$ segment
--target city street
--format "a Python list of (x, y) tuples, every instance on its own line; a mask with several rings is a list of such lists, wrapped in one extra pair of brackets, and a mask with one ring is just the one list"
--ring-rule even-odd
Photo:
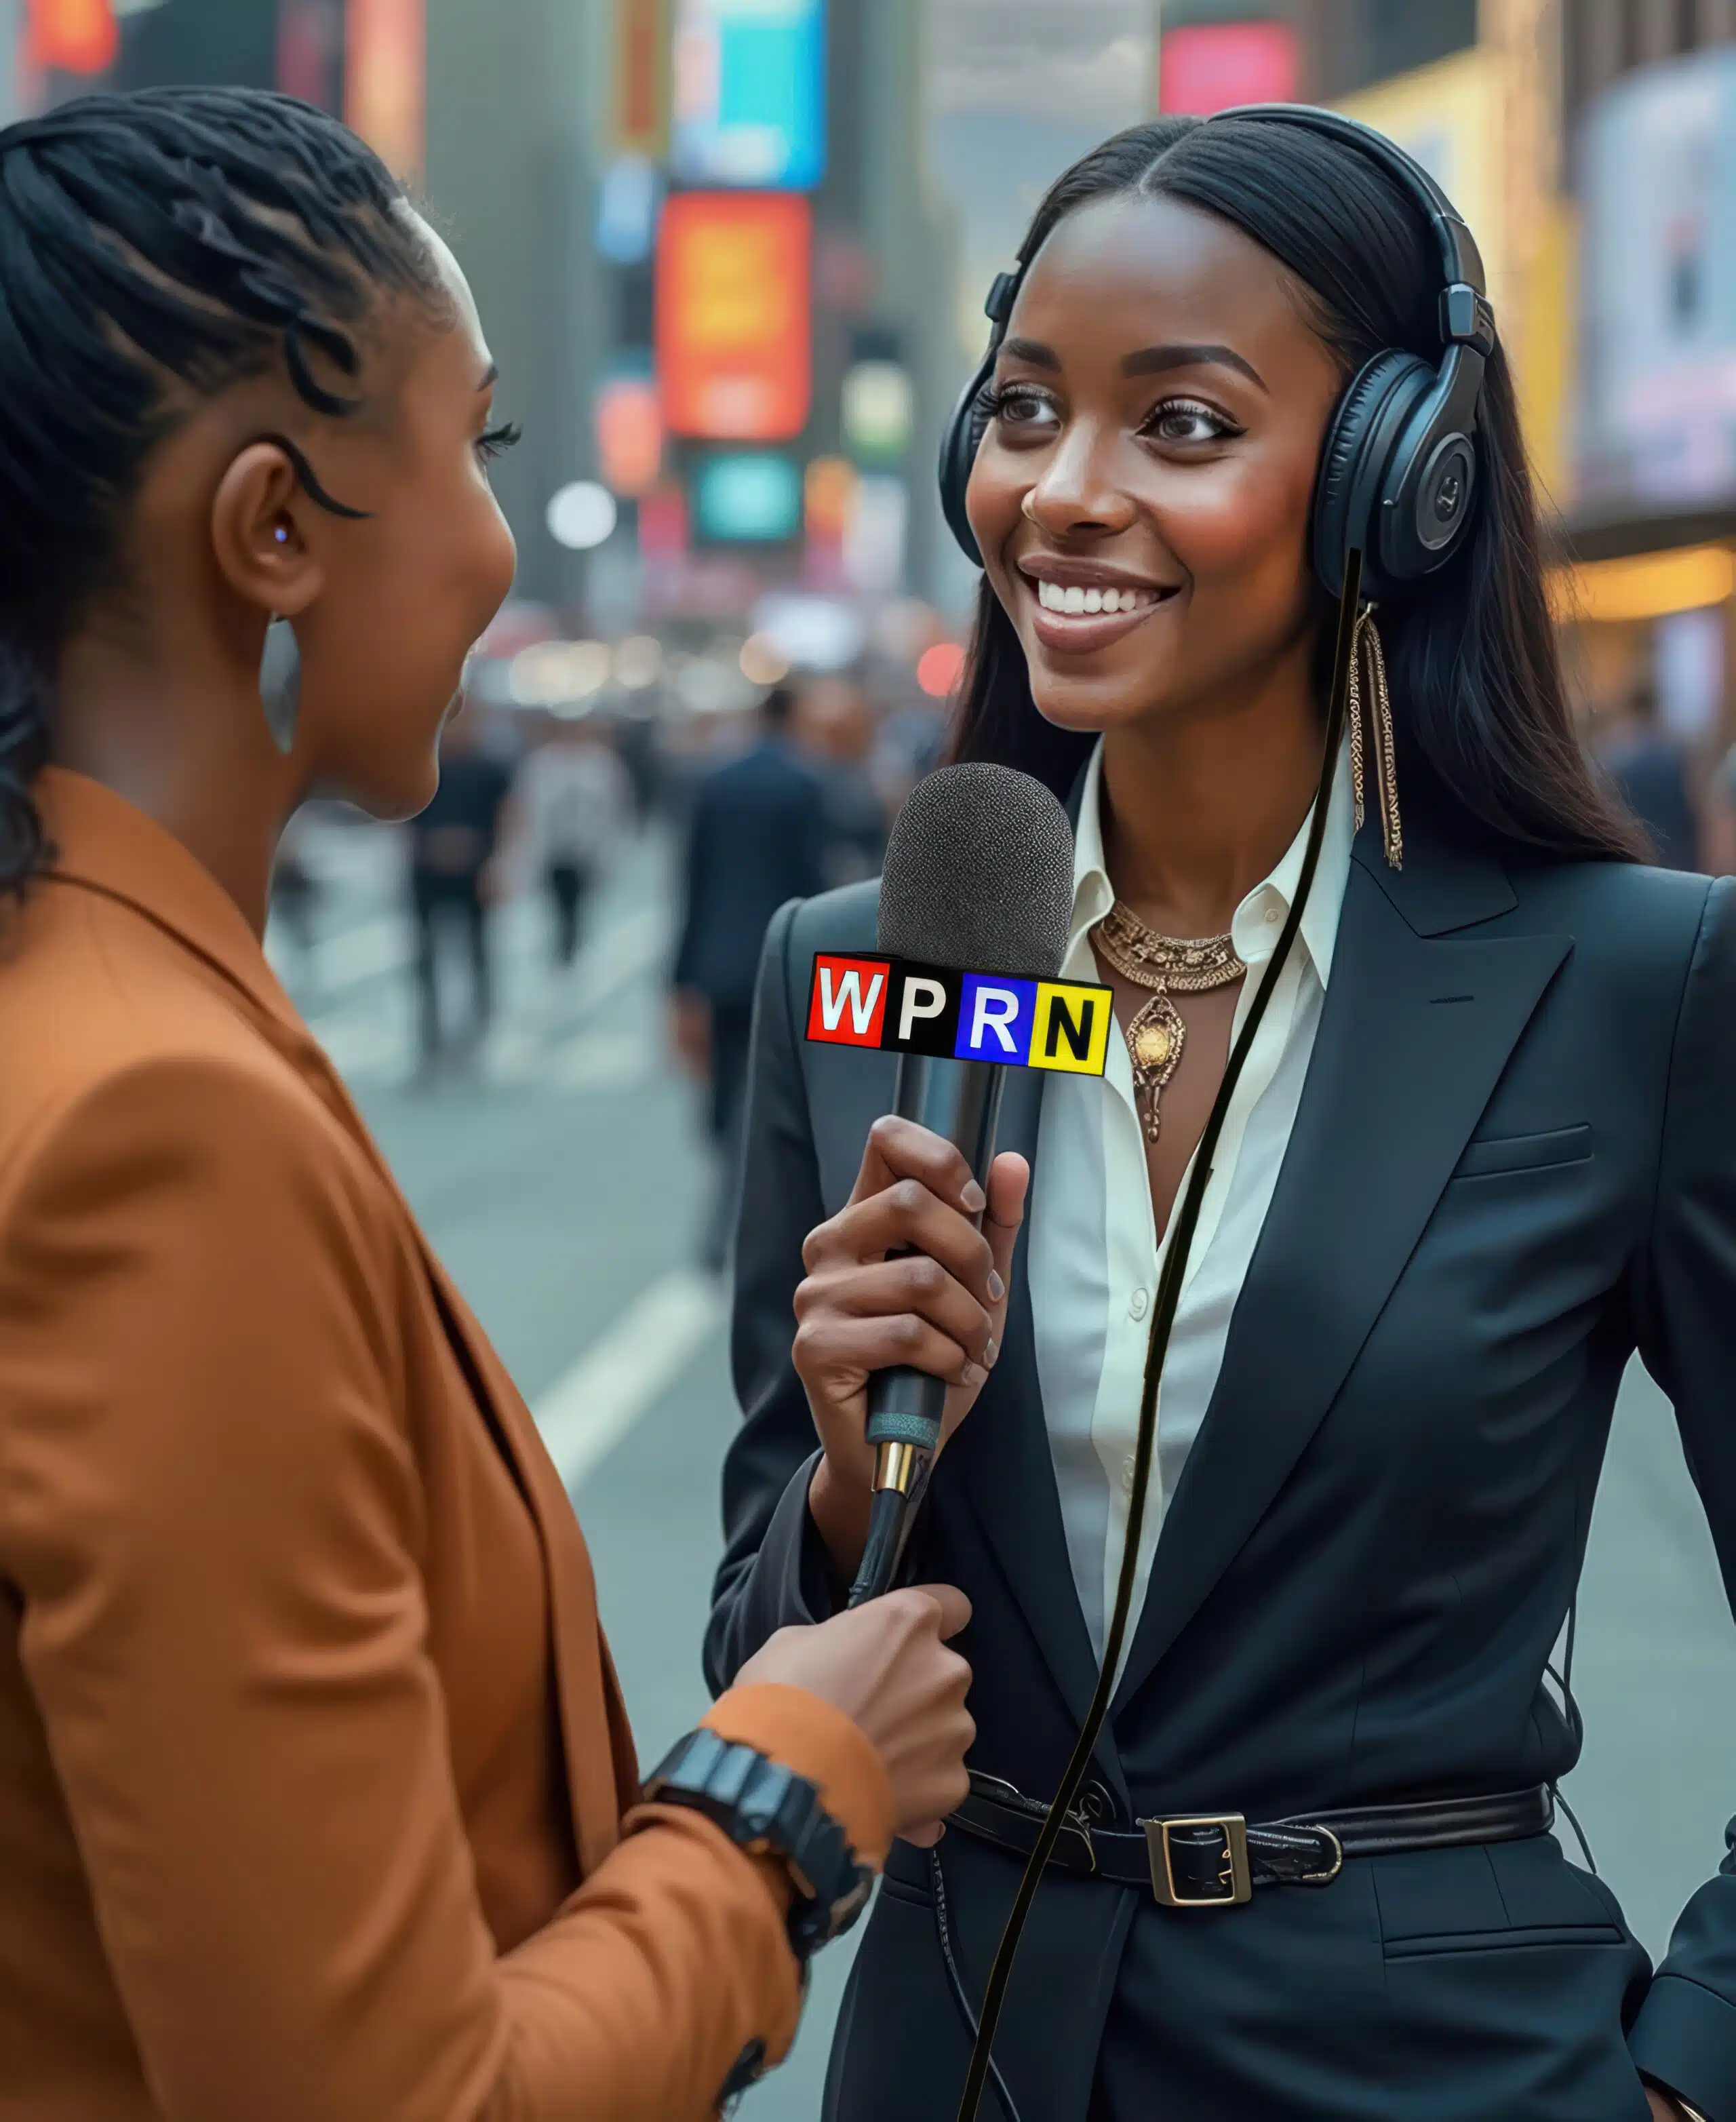
[[(502, 914), (506, 965), (502, 1021), (475, 1078), (414, 1088), (408, 929), (395, 907), (396, 843), (370, 828), (319, 828), (310, 858), (331, 885), (313, 964), (286, 960), (292, 987), (352, 1085), (424, 1224), (527, 1391), (575, 1495), (595, 1560), (605, 1620), (646, 1760), (693, 1721), (705, 1699), (697, 1655), (717, 1543), (716, 1471), (735, 1418), (727, 1380), (721, 1297), (693, 1268), (707, 1185), (691, 1090), (671, 1072), (661, 1038), (661, 985), (671, 919), (666, 847), (654, 836), (639, 843), (599, 900), (580, 965), (563, 984), (547, 975), (543, 909), (520, 902)], [(1639, 1935), (1659, 1952), (1682, 1899), (1722, 1856), (1724, 1821), (1736, 1807), (1736, 1643), (1708, 1538), (1662, 1396), (1636, 1372), (1624, 1396), (1594, 1527), (1575, 1675), (1588, 1729), (1585, 1760), (1566, 1791)], [(823, 1962), (796, 2059), (745, 2105), (756, 2122), (814, 2122), (830, 2026), (848, 1959), (841, 1950)]]

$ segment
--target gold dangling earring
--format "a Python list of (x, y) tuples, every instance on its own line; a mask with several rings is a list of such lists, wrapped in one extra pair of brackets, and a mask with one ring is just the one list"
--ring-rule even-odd
[(1398, 791), (1394, 728), (1382, 643), (1371, 605), (1363, 610), (1356, 624), (1350, 677), (1349, 706), (1350, 743), (1356, 829), (1360, 831), (1366, 816), (1366, 756), (1370, 745), (1374, 754), (1376, 799), (1379, 808), (1384, 854), (1389, 867), (1402, 870), (1403, 857), (1402, 824)]

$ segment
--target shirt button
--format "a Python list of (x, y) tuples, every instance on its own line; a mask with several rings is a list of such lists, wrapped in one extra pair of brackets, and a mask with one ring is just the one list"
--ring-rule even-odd
[(1125, 1496), (1131, 1497), (1134, 1485), (1136, 1461), (1130, 1455), (1125, 1461), (1122, 1470), (1121, 1482), (1122, 1491)]
[(1276, 907), (1268, 907), (1263, 917), (1265, 923), (1269, 925), (1276, 925), (1281, 918), (1280, 910)]
[(1136, 1320), (1142, 1320), (1146, 1316), (1150, 1303), (1149, 1292), (1142, 1287), (1134, 1291), (1130, 1300), (1129, 1312), (1132, 1318)]

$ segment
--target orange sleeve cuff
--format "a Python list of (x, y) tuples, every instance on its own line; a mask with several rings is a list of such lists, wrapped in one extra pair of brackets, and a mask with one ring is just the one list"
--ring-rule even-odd
[(894, 1828), (890, 1781), (877, 1750), (848, 1715), (807, 1691), (782, 1684), (756, 1683), (727, 1692), (703, 1720), (704, 1726), (732, 1743), (749, 1746), (815, 1784), (827, 1810), (843, 1829), (860, 1862), (878, 1872), (884, 1864)]

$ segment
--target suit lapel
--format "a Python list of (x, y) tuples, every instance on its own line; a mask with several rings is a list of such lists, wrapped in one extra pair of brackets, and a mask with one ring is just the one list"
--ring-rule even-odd
[(1522, 1033), (1571, 945), (1565, 935), (1456, 935), (1451, 931), (1510, 910), (1515, 900), (1504, 875), (1489, 858), (1425, 844), (1401, 876), (1370, 867), (1362, 845), (1353, 863), (1319, 1032), (1290, 1143), (1234, 1315), (1216, 1391), (1169, 1507), (1117, 1702), (1128, 1700), (1189, 1621), (1268, 1508), (1331, 1406), (1411, 1255)]
[[(593, 1571), (575, 1512), (526, 1405), (488, 1337), (434, 1253), (345, 1087), (310, 1035), (301, 1034), (294, 1056), (334, 1114), (355, 1138), (399, 1204), (417, 1244), (449, 1344), (530, 1513), (544, 1554), (548, 1599), (552, 1676), (558, 1702), (567, 1781), (575, 1843), (584, 1877), (591, 1876), (617, 1841), (619, 1820), (637, 1797), (637, 1759), (620, 1691), (601, 1632)], [(606, 1751), (597, 1744), (599, 1704), (603, 1709), (610, 1743)]]
[[(949, 1447), (936, 1479), (943, 1481), (950, 1470), (954, 1492), (962, 1495), (997, 1561), (1072, 1718), (1082, 1723), (1095, 1685), (1098, 1669), (1072, 1574), (1046, 1424), (1037, 1362), (1027, 1256), (1031, 1211), (1029, 1204), (1015, 1262), (1003, 1353), (978, 1405)], [(1038, 1071), (1009, 1071), (996, 1149), (1020, 1152), (1032, 1163), (1034, 1189), (1043, 1182), (1035, 1157), (1044, 1078)]]
[[(618, 1688), (601, 1634), (592, 1565), (570, 1500), (525, 1403), (484, 1332), (418, 1231), (418, 1241), (452, 1344), (530, 1510), (544, 1551), (548, 1594), (552, 1674), (559, 1705), (565, 1764), (575, 1839), (583, 1875), (590, 1877), (615, 1844), (620, 1818), (637, 1797), (637, 1763)], [(597, 1713), (600, 1705), (607, 1720), (610, 1744), (600, 1747)]]
[[(1037, 1190), (1045, 1181), (1036, 1156), (1046, 1076), (1034, 1070), (1010, 1071), (996, 1148), (1024, 1155), (1032, 1168), (1032, 1188), (1015, 1255), (1002, 1355), (977, 1409), (949, 1449), (940, 1479), (951, 1461), (959, 1489), (993, 1554), (1072, 1720), (1084, 1725), (1099, 1671), (1074, 1579), (1050, 1446), (1037, 1358), (1029, 1269), (1029, 1243)], [(1105, 1730), (1098, 1748), (1098, 1764), (1126, 1800), (1127, 1793), (1110, 1731)], [(1087, 773), (1080, 767), (1064, 806), (1076, 833)]]

